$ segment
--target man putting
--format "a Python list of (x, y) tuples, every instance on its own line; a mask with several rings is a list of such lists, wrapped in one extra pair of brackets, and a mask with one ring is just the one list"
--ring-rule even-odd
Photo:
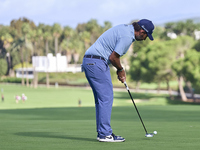
[(139, 21), (131, 24), (133, 25), (124, 25), (126, 24), (116, 26), (108, 30), (101, 35), (97, 40), (86, 52), (84, 56), (82, 66), (85, 73), (87, 79), (93, 91), (95, 101), (96, 115), (97, 141), (98, 140), (101, 142), (122, 142), (126, 140), (120, 136), (116, 136), (113, 132), (110, 124), (112, 107), (113, 101), (113, 87), (111, 78), (110, 73), (110, 69), (108, 65), (111, 63), (117, 70), (118, 79), (123, 83), (126, 81), (126, 76), (125, 71), (120, 62), (120, 57), (124, 55), (128, 50), (132, 42), (145, 40), (148, 36), (150, 40), (153, 40), (152, 34), (154, 29), (154, 25), (151, 21), (146, 19), (143, 19)]

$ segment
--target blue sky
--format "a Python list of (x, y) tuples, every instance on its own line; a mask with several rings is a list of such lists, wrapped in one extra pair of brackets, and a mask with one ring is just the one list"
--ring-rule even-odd
[(37, 25), (41, 23), (52, 25), (55, 23), (59, 23), (63, 26), (70, 26), (74, 28), (80, 23), (85, 23), (92, 19), (96, 19), (99, 24), (103, 25), (104, 21), (110, 21), (113, 26), (120, 24), (126, 23), (130, 23), (132, 20), (145, 18), (149, 19), (153, 21), (155, 25), (159, 25), (167, 22), (174, 21), (196, 17), (200, 17), (200, 0), (97, 0), (34, 0), (0, 0), (0, 24), (9, 25), (11, 20), (15, 19), (19, 19), (21, 17), (25, 17), (33, 21)]

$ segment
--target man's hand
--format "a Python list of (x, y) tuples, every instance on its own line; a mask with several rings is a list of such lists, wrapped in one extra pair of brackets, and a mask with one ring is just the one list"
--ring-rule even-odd
[(123, 84), (126, 80), (126, 74), (124, 69), (120, 70), (116, 70), (118, 71), (116, 72), (118, 76), (118, 78)]

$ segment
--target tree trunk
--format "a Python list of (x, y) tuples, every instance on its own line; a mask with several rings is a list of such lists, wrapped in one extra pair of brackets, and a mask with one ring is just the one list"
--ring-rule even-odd
[(26, 68), (26, 86), (29, 87), (29, 83), (28, 74), (28, 68)]
[[(34, 83), (34, 88), (37, 88), (38, 86), (38, 73), (35, 71), (34, 72), (34, 81), (33, 85)], [(35, 68), (33, 69), (35, 70)]]
[(170, 98), (172, 96), (172, 92), (169, 84), (169, 80), (166, 80), (167, 88)]
[(23, 87), (25, 83), (24, 78), (24, 70), (23, 61), (22, 64), (22, 80), (21, 83)]
[(6, 55), (7, 56), (8, 70), (7, 74), (11, 77), (11, 60), (10, 53), (8, 51)]
[(73, 55), (75, 63), (76, 65), (79, 59), (80, 54), (78, 53), (74, 53)]
[(46, 87), (49, 88), (49, 72), (47, 70), (46, 75)]
[(56, 73), (58, 68), (57, 63), (57, 58), (58, 46), (58, 39), (59, 38), (55, 37), (55, 50), (56, 62)]
[(187, 98), (183, 88), (183, 77), (181, 76), (179, 77), (178, 78), (179, 90), (180, 92), (182, 101), (187, 101)]
[(46, 55), (48, 55), (49, 48), (48, 44), (48, 40), (47, 39), (45, 43)]
[(68, 51), (66, 55), (67, 59), (67, 63), (69, 64), (70, 63), (72, 58), (72, 54), (69, 52)]
[(84, 42), (85, 52), (89, 47), (89, 43), (88, 42)]
[(49, 49), (48, 42), (48, 40), (46, 40), (45, 45), (46, 50), (47, 64), (46, 77), (46, 87), (49, 88), (49, 78), (48, 65), (48, 57), (47, 57)]
[(26, 52), (26, 86), (29, 87), (29, 83), (28, 74), (28, 57)]
[(189, 82), (186, 82), (186, 84), (188, 88), (190, 93), (193, 100), (195, 100), (194, 95), (194, 91), (192, 87), (191, 82), (187, 81)]
[(22, 80), (21, 83), (23, 87), (24, 85), (24, 66), (23, 62), (24, 64), (23, 53), (23, 48), (21, 48), (20, 52), (21, 50), (21, 58), (22, 72)]

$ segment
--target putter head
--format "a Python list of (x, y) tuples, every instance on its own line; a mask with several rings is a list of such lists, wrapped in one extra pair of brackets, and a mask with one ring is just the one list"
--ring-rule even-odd
[(147, 133), (146, 132), (145, 137), (153, 137), (155, 135), (152, 133)]

